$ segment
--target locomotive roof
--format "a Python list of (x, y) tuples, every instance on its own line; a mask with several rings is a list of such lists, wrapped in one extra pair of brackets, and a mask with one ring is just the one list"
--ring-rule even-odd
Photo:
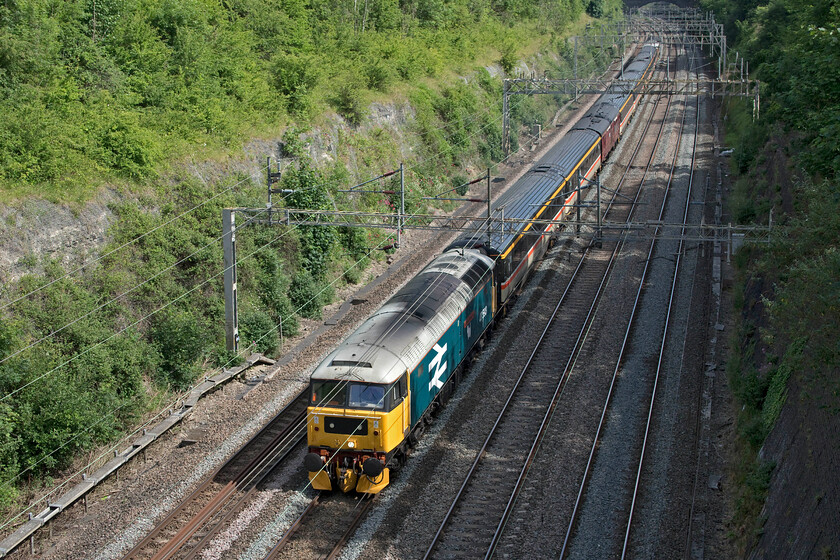
[(410, 280), (375, 313), (364, 322), (318, 365), (311, 375), (312, 379), (358, 381), (383, 384), (392, 384), (407, 371), (413, 370), (465, 308), (467, 304), (490, 277), (493, 260), (477, 251), (453, 249), (435, 258), (416, 276)]

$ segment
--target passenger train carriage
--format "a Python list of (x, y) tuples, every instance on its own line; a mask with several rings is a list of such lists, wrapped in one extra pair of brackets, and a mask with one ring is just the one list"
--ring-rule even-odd
[(510, 224), (495, 231), (491, 222), (489, 236), (463, 235), (452, 246), (480, 249), (496, 261), (495, 274), (498, 280), (498, 308), (504, 309), (511, 296), (516, 293), (535, 264), (547, 250), (551, 234), (557, 226), (549, 225), (543, 230), (535, 232), (540, 226), (527, 220), (545, 220), (556, 221), (572, 210), (579, 201), (579, 186), (586, 187), (596, 174), (614, 147), (637, 106), (639, 96), (637, 92), (653, 71), (658, 45), (643, 45), (638, 55), (625, 67), (623, 83), (609, 87), (609, 92), (601, 96), (567, 134), (562, 138), (518, 181), (494, 203), (494, 220), (516, 220), (517, 229), (510, 231)]
[(377, 493), (389, 484), (390, 470), (403, 464), (409, 450), (429, 422), (431, 413), (449, 397), (467, 359), (487, 334), (492, 323), (509, 302), (547, 249), (554, 225), (543, 227), (528, 220), (560, 220), (579, 200), (579, 187), (594, 177), (624, 131), (638, 103), (638, 88), (651, 74), (659, 45), (645, 45), (624, 70), (625, 85), (612, 86), (556, 145), (496, 202), (495, 209), (504, 208), (504, 218), (515, 218), (520, 224), (515, 231), (487, 231), (487, 222), (475, 225), (484, 228), (484, 234), (465, 234), (433, 260), (344, 341), (311, 373), (307, 429), (309, 451), (304, 462), (314, 489)]

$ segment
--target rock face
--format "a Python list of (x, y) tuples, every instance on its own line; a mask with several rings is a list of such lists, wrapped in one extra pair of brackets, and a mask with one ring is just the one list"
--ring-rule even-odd
[(5, 285), (21, 278), (25, 273), (38, 271), (37, 266), (42, 257), (49, 257), (60, 262), (66, 267), (73, 267), (96, 255), (106, 238), (106, 233), (114, 217), (107, 204), (112, 195), (106, 192), (96, 200), (76, 209), (42, 200), (32, 199), (10, 206), (0, 206), (0, 285)]
[(766, 521), (754, 549), (748, 552), (747, 558), (835, 558), (840, 546), (840, 480), (837, 475), (840, 464), (840, 447), (837, 443), (837, 435), (840, 428), (840, 416), (832, 407), (832, 400), (820, 392), (822, 372), (796, 372), (789, 381), (787, 398), (777, 422), (767, 439), (760, 454), (761, 458), (776, 463), (762, 516)]
[[(42, 269), (39, 265), (44, 256), (59, 261), (66, 268), (74, 268), (89, 259), (97, 256), (106, 239), (108, 229), (115, 217), (107, 205), (120, 195), (105, 190), (93, 200), (79, 207), (72, 207), (36, 199), (31, 199), (8, 206), (0, 206), (0, 287), (19, 280), (25, 273), (38, 273)], [(338, 157), (337, 147), (342, 137), (351, 134), (364, 134), (376, 128), (383, 128), (392, 132), (406, 154), (413, 150), (406, 144), (405, 127), (414, 117), (414, 111), (408, 103), (390, 104), (372, 103), (368, 109), (368, 119), (356, 129), (351, 129), (338, 115), (330, 118), (326, 127), (307, 131), (302, 137), (316, 165), (327, 165)], [(241, 161), (228, 161), (221, 169), (218, 162), (184, 163), (181, 175), (193, 175), (203, 182), (223, 180), (230, 173), (243, 172), (259, 179), (266, 157), (278, 158), (284, 154), (280, 133), (276, 138), (256, 139), (244, 146)]]

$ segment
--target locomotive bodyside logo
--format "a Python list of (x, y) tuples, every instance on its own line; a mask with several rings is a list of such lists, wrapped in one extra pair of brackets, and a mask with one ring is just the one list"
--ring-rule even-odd
[(447, 362), (443, 360), (447, 349), (447, 344), (442, 345), (442, 347), (436, 343), (433, 349), (436, 353), (435, 357), (430, 361), (428, 366), (430, 371), (434, 368), (435, 372), (429, 384), (429, 391), (431, 391), (433, 386), (439, 390), (443, 387), (443, 382), (441, 379), (447, 369)]

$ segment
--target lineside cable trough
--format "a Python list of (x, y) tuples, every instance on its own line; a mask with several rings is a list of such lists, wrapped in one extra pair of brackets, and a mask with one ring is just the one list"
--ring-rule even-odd
[(0, 542), (0, 558), (5, 557), (29, 538), (30, 544), (30, 553), (35, 554), (34, 533), (81, 498), (87, 511), (87, 494), (94, 488), (140, 453), (145, 451), (148, 446), (189, 415), (201, 397), (239, 375), (257, 363), (272, 365), (275, 361), (255, 352), (249, 356), (243, 365), (230, 369), (225, 369), (192, 388), (177, 410), (173, 408), (168, 416), (151, 428), (143, 429), (141, 435), (122, 451), (114, 450), (114, 458), (91, 474), (83, 473), (81, 481), (56, 500), (48, 502), (48, 507), (36, 515), (29, 513), (29, 519), (14, 532)]

